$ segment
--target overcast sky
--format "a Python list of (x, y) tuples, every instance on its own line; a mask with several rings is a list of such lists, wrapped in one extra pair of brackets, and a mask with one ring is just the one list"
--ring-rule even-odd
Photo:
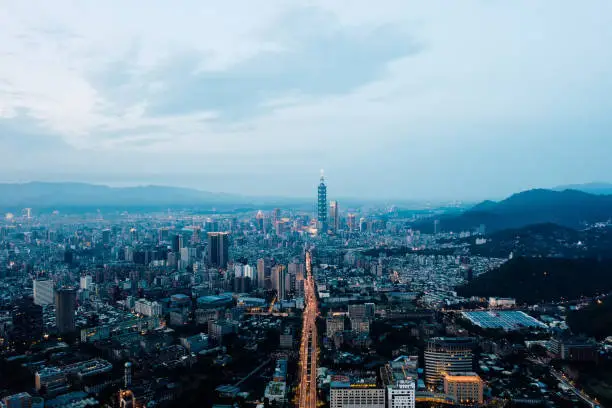
[(612, 1), (568, 1), (248, 0), (52, 0), (0, 0), (0, 181), (84, 181), (117, 185), (170, 184), (214, 191), (263, 195), (308, 196), (318, 181), (319, 170), (324, 167), (332, 196), (419, 198), (498, 198), (523, 189), (593, 181), (612, 181)]

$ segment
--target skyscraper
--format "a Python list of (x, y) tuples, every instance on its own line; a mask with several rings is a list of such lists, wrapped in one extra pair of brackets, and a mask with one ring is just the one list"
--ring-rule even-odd
[(437, 385), (441, 383), (445, 374), (451, 374), (463, 372), (469, 372), (472, 370), (473, 358), (474, 338), (457, 338), (439, 337), (430, 339), (427, 344), (425, 352), (425, 375), (427, 384), (431, 386)]
[(228, 259), (229, 233), (225, 232), (208, 232), (208, 260), (211, 265), (216, 267), (225, 269), (227, 267)]
[(324, 233), (328, 231), (327, 212), (327, 185), (326, 187), (323, 171), (321, 171), (320, 183), (318, 187), (318, 212), (317, 216), (318, 226), (319, 230)]
[(51, 280), (34, 280), (33, 284), (34, 304), (41, 306), (48, 305), (52, 304), (54, 299), (54, 282)]
[(55, 292), (55, 301), (56, 325), (60, 334), (71, 332), (75, 330), (75, 309), (76, 291), (71, 288), (63, 288)]
[(276, 265), (272, 271), (272, 284), (273, 288), (277, 293), (278, 300), (282, 300), (286, 298), (286, 269), (284, 265)]
[(173, 236), (172, 241), (172, 251), (178, 254), (183, 246), (183, 237), (181, 234), (177, 234)]
[(331, 227), (332, 231), (336, 234), (339, 229), (340, 220), (339, 213), (339, 209), (338, 202), (336, 201), (331, 201), (330, 204), (330, 220), (332, 224)]
[(270, 283), (271, 266), (271, 262), (269, 258), (262, 258), (258, 260), (257, 267), (257, 284), (258, 288), (263, 289), (270, 289), (267, 283)]
[(356, 216), (354, 213), (350, 213), (347, 217), (347, 222), (349, 231), (354, 231), (356, 228)]

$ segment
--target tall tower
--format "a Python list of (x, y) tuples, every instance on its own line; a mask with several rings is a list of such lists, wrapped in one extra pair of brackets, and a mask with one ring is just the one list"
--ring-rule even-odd
[(76, 290), (69, 288), (64, 288), (55, 292), (56, 321), (56, 325), (60, 334), (68, 333), (75, 330), (75, 312)]
[(127, 389), (131, 386), (132, 382), (132, 363), (130, 362), (126, 362), (124, 366), (124, 387)]
[(321, 174), (320, 183), (318, 187), (318, 211), (317, 218), (319, 230), (324, 233), (328, 231), (327, 214), (327, 187), (325, 181), (323, 170), (321, 170)]

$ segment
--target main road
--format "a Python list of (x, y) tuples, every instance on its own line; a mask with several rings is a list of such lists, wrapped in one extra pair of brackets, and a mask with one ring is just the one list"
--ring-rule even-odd
[(299, 400), (298, 404), (299, 408), (316, 408), (317, 402), (317, 360), (318, 350), (316, 320), (318, 313), (318, 308), (312, 271), (312, 260), (310, 251), (306, 251), (305, 261), (306, 269), (306, 275), (304, 284), (305, 308), (303, 315), (303, 321), (302, 334), (300, 346), (300, 379), (298, 391), (298, 396)]

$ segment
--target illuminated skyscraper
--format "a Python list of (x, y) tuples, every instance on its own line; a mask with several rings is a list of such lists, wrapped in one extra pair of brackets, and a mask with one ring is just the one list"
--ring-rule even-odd
[(327, 189), (322, 169), (321, 174), (320, 183), (318, 187), (318, 214), (317, 218), (319, 230), (324, 233), (328, 231), (327, 212)]
[(353, 213), (349, 213), (347, 219), (347, 224), (349, 231), (353, 231), (357, 228), (356, 223), (356, 215)]

